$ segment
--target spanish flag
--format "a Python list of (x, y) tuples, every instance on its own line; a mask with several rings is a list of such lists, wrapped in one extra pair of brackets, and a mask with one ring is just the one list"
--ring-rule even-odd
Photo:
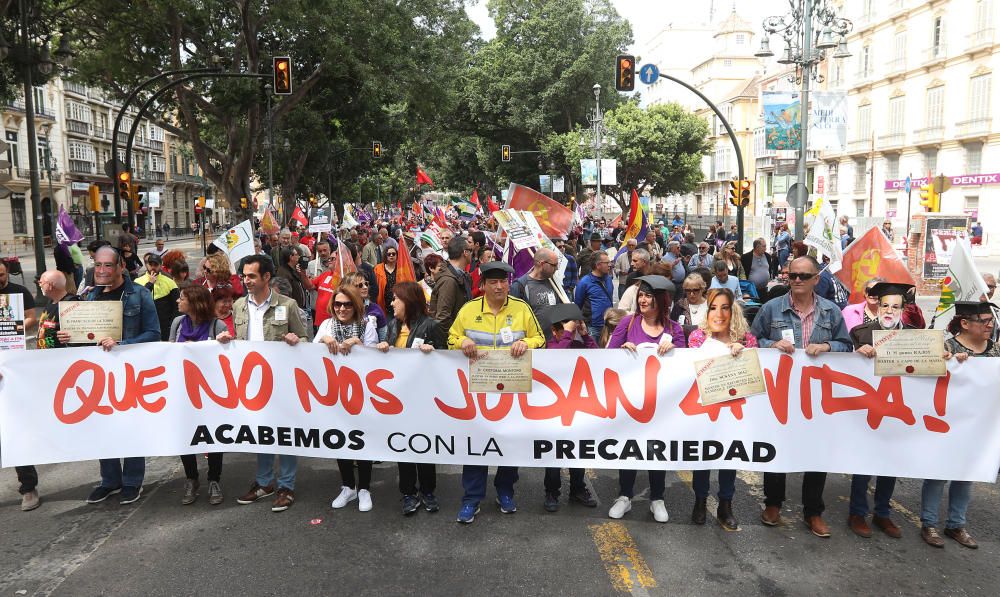
[(642, 209), (638, 195), (634, 188), (631, 195), (629, 217), (623, 243), (615, 257), (615, 259), (627, 250), (627, 245), (629, 240), (634, 239), (638, 242), (642, 242), (648, 234), (648, 220), (645, 211)]

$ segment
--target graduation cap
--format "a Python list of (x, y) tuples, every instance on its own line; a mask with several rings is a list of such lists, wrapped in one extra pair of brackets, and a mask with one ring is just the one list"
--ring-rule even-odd
[(550, 324), (557, 324), (569, 321), (583, 320), (583, 315), (581, 310), (575, 303), (560, 303), (546, 310), (545, 315)]
[(915, 287), (914, 285), (905, 283), (879, 282), (867, 290), (867, 295), (880, 298), (892, 295), (897, 295), (905, 297), (908, 292)]
[(635, 278), (638, 280), (647, 284), (655, 291), (666, 291), (672, 295), (675, 291), (675, 287), (672, 281), (661, 275), (648, 275)]
[(501, 261), (494, 261), (486, 263), (480, 265), (481, 278), (486, 279), (500, 279), (507, 278), (508, 275), (514, 273), (514, 269), (506, 263)]
[(987, 301), (956, 301), (954, 304), (956, 311), (956, 315), (961, 316), (968, 316), (992, 314), (991, 303)]

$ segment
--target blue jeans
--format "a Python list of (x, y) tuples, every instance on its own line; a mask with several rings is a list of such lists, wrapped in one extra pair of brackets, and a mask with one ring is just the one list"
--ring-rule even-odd
[[(869, 512), (867, 494), (869, 483), (871, 479), (871, 475), (860, 475), (856, 474), (852, 476), (849, 514), (865, 517)], [(879, 517), (889, 518), (891, 509), (890, 502), (896, 482), (896, 477), (888, 477), (878, 476), (876, 479), (874, 499), (874, 514)]]
[[(719, 486), (718, 499), (725, 501), (731, 501), (735, 493), (735, 488), (736, 470), (718, 470), (718, 482)], [(710, 470), (695, 470), (692, 475), (692, 486), (697, 499), (706, 499), (710, 491)]]
[[(950, 529), (963, 528), (966, 524), (966, 512), (971, 499), (972, 481), (950, 481), (948, 511), (948, 516), (945, 527)], [(938, 527), (940, 506), (943, 494), (945, 480), (928, 479), (923, 482), (921, 508), (921, 521), (923, 526)]]
[[(488, 466), (474, 465), (464, 465), (462, 471), (462, 481), (464, 492), (463, 505), (469, 504), (478, 505), (486, 496), (486, 484), (488, 476)], [(519, 480), (518, 467), (501, 466), (497, 468), (494, 480), (494, 485), (498, 495), (514, 495), (514, 484)]]
[[(277, 488), (282, 488), (290, 490), (294, 490), (295, 480), (297, 469), (297, 457), (293, 455), (279, 455), (279, 472), (277, 482)], [(256, 481), (262, 488), (273, 484), (275, 480), (274, 469), (274, 461), (275, 455), (271, 454), (257, 454), (257, 466)]]
[(119, 488), (124, 486), (138, 488), (142, 486), (145, 472), (145, 457), (129, 457), (122, 460), (116, 459), (100, 459), (101, 486), (108, 488)]

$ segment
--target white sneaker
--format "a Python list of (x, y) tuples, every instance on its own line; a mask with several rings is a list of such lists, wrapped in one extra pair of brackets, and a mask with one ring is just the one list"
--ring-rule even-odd
[(345, 507), (350, 502), (358, 498), (358, 492), (355, 490), (345, 486), (343, 486), (339, 496), (333, 500), (331, 506), (335, 509), (339, 509)]
[(625, 514), (631, 510), (631, 499), (625, 496), (619, 496), (612, 505), (609, 511), (609, 517), (613, 519), (621, 519)]
[(650, 510), (654, 518), (657, 522), (664, 523), (668, 522), (669, 519), (667, 510), (665, 506), (664, 500), (653, 500), (650, 504)]
[(370, 511), (373, 507), (371, 495), (369, 491), (362, 489), (357, 494), (359, 505), (358, 504), (359, 511), (364, 512)]

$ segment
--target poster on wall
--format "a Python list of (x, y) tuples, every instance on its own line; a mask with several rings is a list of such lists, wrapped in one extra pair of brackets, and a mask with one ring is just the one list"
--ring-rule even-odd
[(781, 150), (798, 150), (801, 142), (801, 123), (800, 113), (801, 107), (800, 96), (798, 92), (781, 92), (765, 91), (763, 95), (766, 149)]
[(19, 294), (0, 294), (0, 350), (9, 350), (13, 349), (24, 350), (26, 346), (24, 324), (24, 317), (23, 296)]
[(924, 233), (924, 246), (923, 275), (924, 279), (942, 279), (947, 276), (955, 244), (960, 241), (968, 242), (968, 232), (969, 220), (968, 216), (937, 216), (928, 214), (926, 218)]

